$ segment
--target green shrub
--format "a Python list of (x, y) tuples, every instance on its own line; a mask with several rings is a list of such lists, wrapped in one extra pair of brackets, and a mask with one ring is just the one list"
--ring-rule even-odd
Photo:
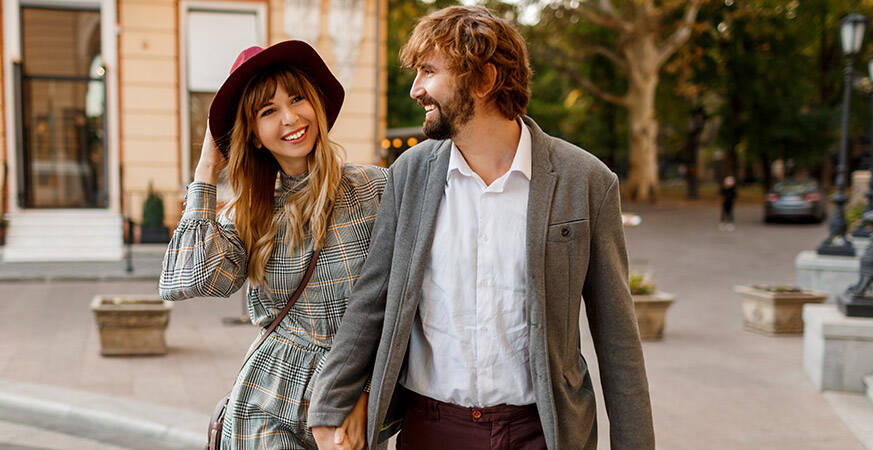
[(630, 290), (632, 295), (651, 295), (655, 293), (655, 285), (649, 274), (631, 271), (629, 277)]
[(164, 226), (164, 207), (162, 199), (154, 190), (150, 182), (147, 198), (143, 205), (142, 227), (160, 227)]
[(866, 207), (866, 203), (859, 202), (848, 206), (845, 212), (846, 221), (849, 225), (849, 229), (853, 230), (861, 225), (861, 221), (864, 210)]
[(753, 288), (764, 291), (768, 292), (785, 293), (798, 293), (803, 292), (803, 289), (795, 286), (787, 285), (754, 285)]

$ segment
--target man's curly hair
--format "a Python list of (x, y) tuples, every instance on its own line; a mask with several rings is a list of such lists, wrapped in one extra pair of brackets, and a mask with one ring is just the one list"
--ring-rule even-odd
[(520, 33), (505, 20), (496, 16), (486, 8), (478, 6), (451, 6), (434, 12), (420, 19), (409, 40), (400, 51), (400, 59), (403, 67), (416, 69), (431, 52), (436, 51), (447, 60), (448, 67), (457, 77), (458, 87), (467, 93), (483, 81), (487, 64), (492, 64), (496, 70), (496, 80), (489, 96), (496, 108), (508, 119), (516, 118), (524, 113), (530, 98), (529, 82), (531, 75), (526, 45)]

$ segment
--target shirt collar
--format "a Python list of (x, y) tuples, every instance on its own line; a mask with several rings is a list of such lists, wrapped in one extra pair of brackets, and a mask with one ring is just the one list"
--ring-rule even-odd
[[(521, 133), (513, 160), (508, 172), (518, 172), (524, 175), (529, 181), (531, 178), (531, 135), (527, 125), (523, 123), (519, 118), (516, 122), (520, 125)], [(452, 142), (447, 178), (452, 176), (453, 173), (459, 173), (465, 176), (472, 176), (475, 174), (468, 164), (456, 145)]]
[(308, 174), (308, 169), (301, 174), (294, 176), (286, 175), (280, 168), (279, 172), (280, 188), (281, 192), (295, 192), (301, 189), (305, 184)]

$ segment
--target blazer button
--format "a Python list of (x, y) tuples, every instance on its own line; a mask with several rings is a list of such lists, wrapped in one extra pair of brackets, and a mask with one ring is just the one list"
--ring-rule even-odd
[(570, 232), (569, 228), (565, 227), (563, 227), (561, 231), (561, 235), (564, 237), (565, 237), (569, 236)]

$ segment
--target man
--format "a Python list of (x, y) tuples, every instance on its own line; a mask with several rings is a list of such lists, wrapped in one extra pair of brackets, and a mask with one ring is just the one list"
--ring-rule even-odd
[(453, 6), (422, 18), (400, 55), (403, 63), (417, 71), (410, 95), (425, 108), (424, 132), (430, 139), (404, 153), (393, 165), (373, 231), (370, 253), (353, 290), (343, 322), (315, 386), (308, 419), (321, 449), (360, 446), (345, 439), (344, 421), (371, 375), (367, 441), (371, 448), (402, 420), (399, 449), (596, 449), (595, 397), (586, 363), (580, 352), (579, 314), (582, 298), (598, 357), (613, 449), (654, 449), (651, 410), (643, 360), (627, 278), (627, 263), (617, 177), (593, 156), (568, 143), (547, 135), (524, 113), (530, 95), (527, 50), (519, 32), (484, 8)]

